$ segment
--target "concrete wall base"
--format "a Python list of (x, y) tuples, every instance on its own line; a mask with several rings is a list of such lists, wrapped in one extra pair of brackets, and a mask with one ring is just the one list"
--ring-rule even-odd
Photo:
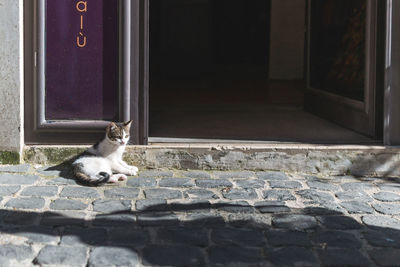
[[(221, 170), (275, 170), (302, 173), (325, 176), (330, 175), (344, 175), (349, 174), (357, 176), (394, 177), (400, 177), (400, 148), (390, 147), (392, 148), (364, 146), (313, 146), (289, 145), (285, 146), (273, 145), (267, 146), (263, 145), (247, 146), (189, 145), (178, 145), (176, 146), (128, 146), (125, 155), (125, 160), (142, 168), (165, 168), (188, 169)], [(87, 146), (30, 146), (25, 148), (24, 153), (25, 162), (45, 165), (58, 164), (84, 151)]]

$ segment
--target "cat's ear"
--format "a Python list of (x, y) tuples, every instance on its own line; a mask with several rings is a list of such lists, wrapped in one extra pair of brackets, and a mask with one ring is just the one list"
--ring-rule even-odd
[(115, 130), (117, 127), (117, 125), (113, 122), (111, 122), (109, 126), (110, 131), (111, 130)]
[(128, 121), (123, 123), (123, 127), (129, 131), (130, 127), (131, 129), (132, 120)]

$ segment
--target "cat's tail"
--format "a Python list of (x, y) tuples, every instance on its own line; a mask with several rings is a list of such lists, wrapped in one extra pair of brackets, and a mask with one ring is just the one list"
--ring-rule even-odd
[(82, 172), (78, 172), (80, 171), (76, 172), (75, 171), (75, 175), (78, 180), (83, 183), (87, 185), (96, 186), (104, 184), (108, 182), (109, 182), (110, 178), (110, 174), (109, 174), (105, 172), (101, 172), (95, 177), (91, 177)]

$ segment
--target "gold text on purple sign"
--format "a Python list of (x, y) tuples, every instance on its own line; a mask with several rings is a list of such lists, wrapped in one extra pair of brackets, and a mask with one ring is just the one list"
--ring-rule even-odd
[(76, 43), (78, 47), (82, 48), (86, 46), (87, 42), (87, 38), (84, 33), (84, 15), (87, 11), (87, 1), (78, 1), (76, 4), (76, 8), (77, 10), (80, 14), (80, 30), (76, 39)]

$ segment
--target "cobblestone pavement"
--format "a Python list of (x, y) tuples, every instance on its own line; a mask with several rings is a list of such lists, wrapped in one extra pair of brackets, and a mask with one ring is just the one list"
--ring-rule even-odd
[(153, 170), (141, 171), (138, 177), (130, 177), (127, 182), (99, 187), (87, 187), (75, 184), (66, 171), (43, 167), (37, 169), (29, 165), (0, 166), (0, 266), (29, 266), (33, 265), (52, 266), (216, 266), (400, 266), (400, 179), (340, 177), (321, 177), (273, 172), (228, 171), (224, 172)]

